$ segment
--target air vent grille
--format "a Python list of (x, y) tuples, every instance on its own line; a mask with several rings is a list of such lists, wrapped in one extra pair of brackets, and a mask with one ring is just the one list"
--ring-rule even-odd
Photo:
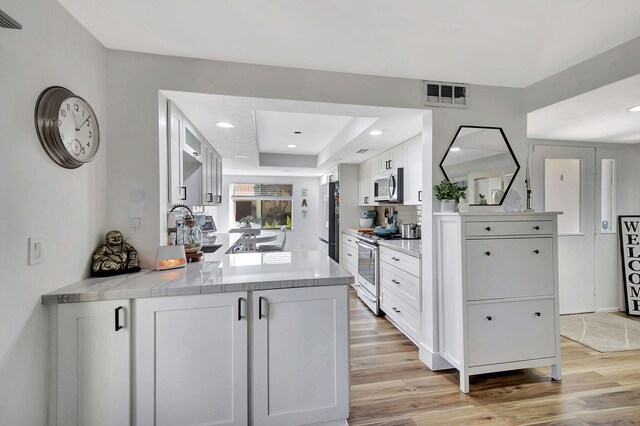
[(425, 97), (424, 104), (427, 106), (437, 106), (467, 108), (468, 87), (463, 84), (425, 81), (424, 95)]
[(13, 19), (8, 15), (1, 10), (0, 11), (0, 27), (2, 28), (13, 29), (22, 29), (22, 25)]
[(360, 149), (356, 151), (356, 153), (361, 154), (365, 153), (369, 151), (369, 149)]

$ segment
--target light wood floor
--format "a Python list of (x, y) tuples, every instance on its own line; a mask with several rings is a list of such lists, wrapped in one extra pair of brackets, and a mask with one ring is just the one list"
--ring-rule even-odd
[(432, 372), (419, 361), (417, 348), (385, 319), (375, 317), (351, 290), (351, 396), (350, 425), (474, 425), (482, 424), (511, 425), (640, 425), (640, 351), (601, 353), (562, 337), (562, 355), (563, 381), (555, 382), (550, 379), (548, 367), (482, 375), (471, 377), (471, 391), (467, 396), (459, 391), (459, 377), (457, 371)]

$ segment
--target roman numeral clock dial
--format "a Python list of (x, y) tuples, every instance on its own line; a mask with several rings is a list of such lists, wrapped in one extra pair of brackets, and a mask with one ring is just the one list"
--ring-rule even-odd
[(99, 134), (98, 121), (92, 108), (84, 99), (65, 88), (58, 86), (54, 86), (46, 89), (42, 92), (36, 104), (35, 115), (35, 124), (41, 144), (51, 159), (61, 166), (70, 169), (77, 168), (93, 159), (99, 149)]

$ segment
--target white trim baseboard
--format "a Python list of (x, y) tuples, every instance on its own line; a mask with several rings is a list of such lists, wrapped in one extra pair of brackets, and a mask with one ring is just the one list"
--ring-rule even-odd
[(448, 362), (438, 353), (432, 351), (422, 343), (418, 343), (419, 354), (419, 358), (427, 367), (433, 371), (451, 369), (455, 368)]

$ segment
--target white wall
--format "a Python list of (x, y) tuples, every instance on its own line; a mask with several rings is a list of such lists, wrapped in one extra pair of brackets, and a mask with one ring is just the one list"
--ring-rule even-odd
[[(287, 232), (287, 250), (317, 250), (320, 225), (319, 195), (320, 179), (315, 177), (275, 176), (231, 176), (223, 175), (223, 199), (224, 205), (217, 207), (206, 207), (207, 212), (213, 216), (219, 232), (227, 232), (230, 228), (235, 227), (234, 222), (230, 223), (230, 218), (232, 214), (229, 196), (230, 183), (260, 183), (293, 184), (292, 215), (292, 230)], [(303, 198), (307, 199), (307, 215), (303, 217), (301, 204)], [(302, 198), (302, 188), (307, 188), (307, 196)]]
[[(107, 156), (106, 79), (106, 51), (56, 0), (0, 0), (0, 8), (20, 22), (24, 29), (20, 31), (0, 29), (0, 123), (3, 153), (0, 157), (0, 176), (3, 205), (0, 211), (1, 236), (0, 251), (0, 425), (45, 425), (48, 370), (48, 309), (39, 303), (41, 295), (86, 276), (92, 252), (107, 230), (106, 160)], [(49, 85), (62, 85), (86, 98), (95, 110), (101, 129), (101, 148), (93, 162), (75, 170), (66, 170), (54, 164), (44, 152), (36, 135), (33, 118), (35, 103), (40, 92)], [(46, 240), (43, 264), (27, 266), (27, 237), (42, 234)]]

